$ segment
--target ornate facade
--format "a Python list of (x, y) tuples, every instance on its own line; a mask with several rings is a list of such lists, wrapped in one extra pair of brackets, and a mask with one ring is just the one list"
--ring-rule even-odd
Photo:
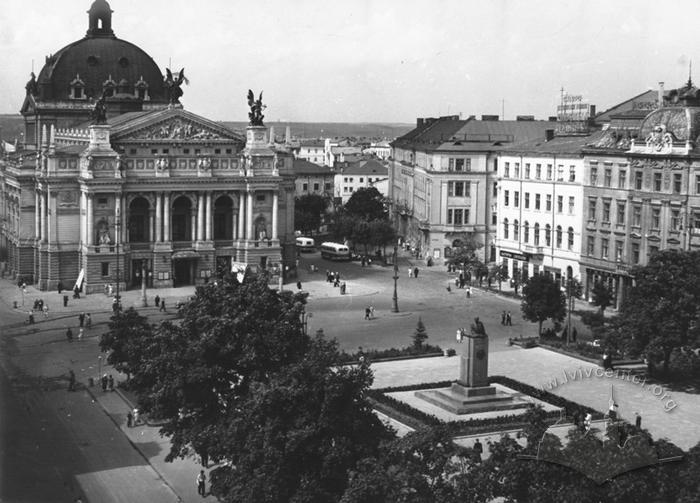
[[(179, 103), (178, 82), (166, 80), (145, 53), (114, 37), (111, 28), (111, 11), (105, 0), (96, 0), (89, 11), (90, 25), (87, 36), (49, 58), (37, 82), (30, 81), (22, 110), (27, 128), (24, 147), (2, 161), (0, 174), (3, 220), (0, 242), (8, 251), (8, 272), (44, 289), (71, 288), (77, 281), (87, 292), (102, 291), (105, 285), (140, 286), (144, 277), (148, 286), (159, 287), (204, 283), (221, 267), (231, 268), (243, 264), (281, 274), (294, 255), (294, 178), (291, 153), (273, 146), (263, 125), (248, 126), (245, 137), (219, 124), (186, 111)], [(64, 67), (67, 61), (85, 64), (80, 93), (76, 93), (71, 70)], [(94, 108), (94, 98), (101, 93), (107, 108), (105, 120), (87, 121)], [(138, 63), (145, 64), (144, 76), (132, 83), (128, 77), (139, 74)], [(112, 74), (99, 75), (99, 67)]]

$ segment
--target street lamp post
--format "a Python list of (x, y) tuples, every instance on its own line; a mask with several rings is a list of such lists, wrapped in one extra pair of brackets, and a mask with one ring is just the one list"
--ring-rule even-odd
[(102, 355), (98, 355), (98, 373), (97, 380), (99, 381), (101, 377), (102, 374), (101, 369), (102, 359)]
[(115, 233), (116, 255), (116, 301), (117, 310), (121, 310), (120, 287), (120, 257), (119, 252), (120, 232), (121, 222), (118, 217), (115, 221)]
[(394, 287), (392, 301), (393, 301), (392, 306), (392, 312), (397, 313), (399, 312), (398, 303), (397, 288), (398, 272), (397, 255), (397, 251), (398, 247), (395, 244), (393, 255), (393, 267), (394, 273), (393, 277), (394, 283)]

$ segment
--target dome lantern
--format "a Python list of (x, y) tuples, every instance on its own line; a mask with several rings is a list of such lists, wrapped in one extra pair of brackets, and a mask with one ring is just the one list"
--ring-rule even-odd
[(114, 33), (111, 27), (112, 10), (106, 0), (95, 0), (88, 11), (89, 19), (89, 27), (86, 36), (89, 37), (114, 37)]

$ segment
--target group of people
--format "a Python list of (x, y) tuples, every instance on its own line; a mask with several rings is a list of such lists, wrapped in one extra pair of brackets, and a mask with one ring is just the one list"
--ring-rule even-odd
[(159, 312), (166, 312), (166, 308), (165, 299), (160, 297), (159, 295), (156, 295), (154, 299), (155, 305), (158, 308)]
[(102, 391), (105, 392), (109, 389), (109, 391), (114, 391), (114, 379), (112, 375), (110, 374), (111, 375), (104, 374), (101, 379), (101, 383)]
[(337, 272), (332, 272), (328, 270), (326, 270), (326, 272), (327, 282), (332, 283), (334, 287), (339, 287), (340, 285), (340, 273), (336, 271)]
[[(85, 329), (89, 329), (92, 325), (92, 319), (90, 313), (81, 312), (78, 316), (78, 325), (79, 323), (78, 332), (78, 340), (82, 340), (85, 333)], [(68, 327), (66, 331), (66, 335), (68, 342), (72, 342), (73, 338), (73, 331), (71, 327)]]
[(139, 424), (140, 422), (140, 412), (137, 407), (132, 410), (134, 411), (130, 410), (127, 414), (127, 428), (131, 428)]
[(408, 270), (408, 277), (411, 278), (413, 277), (418, 278), (419, 272), (419, 268), (417, 267), (409, 267)]
[(364, 319), (367, 320), (373, 319), (374, 317), (375, 310), (374, 306), (370, 306), (372, 305), (365, 307), (365, 315)]
[(503, 311), (501, 317), (501, 324), (505, 326), (512, 326), (512, 319), (510, 311)]

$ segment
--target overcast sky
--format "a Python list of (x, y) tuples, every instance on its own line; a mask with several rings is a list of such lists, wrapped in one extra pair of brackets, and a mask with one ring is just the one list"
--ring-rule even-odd
[[(265, 91), (266, 121), (351, 122), (414, 122), (416, 117), (456, 114), (501, 114), (504, 106), (506, 120), (525, 113), (541, 118), (555, 114), (561, 87), (571, 94), (580, 94), (600, 111), (664, 82), (667, 88), (679, 87), (687, 81), (689, 60), (695, 60), (696, 78), (700, 83), (700, 1), (511, 0), (111, 0), (113, 28), (117, 37), (135, 43), (152, 56), (163, 72), (171, 59), (173, 70), (183, 67), (190, 81), (181, 100), (186, 109), (215, 120), (247, 120), (246, 90)], [(86, 35), (91, 0), (1, 0), (0, 5), (0, 113), (18, 112), (32, 65), (38, 75), (47, 55)]]

